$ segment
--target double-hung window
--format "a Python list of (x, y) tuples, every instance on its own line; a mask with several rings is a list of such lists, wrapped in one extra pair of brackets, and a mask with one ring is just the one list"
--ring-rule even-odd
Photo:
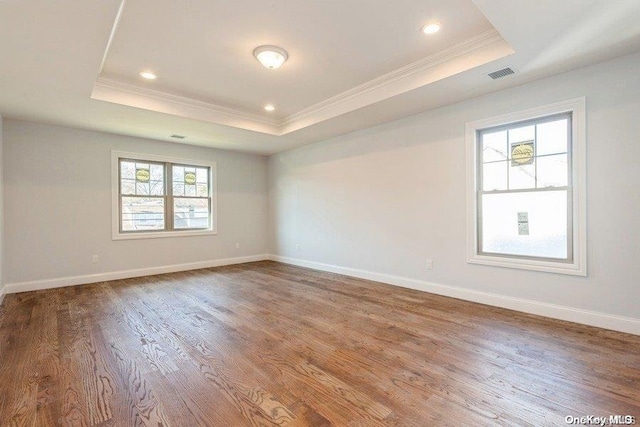
[(113, 239), (121, 239), (155, 237), (166, 237), (216, 233), (215, 163), (175, 159), (134, 153), (112, 152), (113, 195)]
[(473, 263), (586, 276), (584, 192), (584, 99), (577, 99), (548, 106), (467, 124), (469, 221), (468, 232), (468, 261)]

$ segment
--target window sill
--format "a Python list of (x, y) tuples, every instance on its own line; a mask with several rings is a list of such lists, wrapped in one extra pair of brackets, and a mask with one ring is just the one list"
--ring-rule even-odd
[(195, 230), (173, 231), (144, 232), (122, 233), (118, 232), (112, 235), (112, 240), (130, 240), (141, 239), (166, 238), (196, 236), (211, 235), (216, 235), (218, 231), (209, 229), (210, 230)]
[(468, 263), (473, 264), (493, 266), (542, 272), (571, 275), (580, 276), (587, 276), (586, 267), (582, 266), (577, 263), (558, 262), (548, 261), (522, 259), (496, 256), (478, 255), (476, 254), (468, 258)]

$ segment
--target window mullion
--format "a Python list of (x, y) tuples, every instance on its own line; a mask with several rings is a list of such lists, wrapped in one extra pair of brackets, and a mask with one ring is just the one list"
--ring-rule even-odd
[(166, 180), (165, 197), (165, 201), (166, 229), (170, 231), (174, 230), (173, 217), (173, 182), (172, 163), (165, 163), (165, 174)]
[(573, 192), (574, 182), (573, 178), (574, 170), (573, 163), (574, 148), (573, 121), (574, 117), (572, 112), (567, 121), (567, 163), (569, 166), (567, 172), (567, 182), (570, 189), (567, 193), (567, 250), (568, 256), (572, 262), (574, 258), (574, 211), (574, 196)]
[(510, 165), (511, 159), (511, 151), (510, 134), (509, 129), (506, 129), (507, 144), (506, 151), (507, 155), (506, 182), (506, 187), (508, 191), (510, 188), (510, 169), (508, 169), (512, 166)]
[(553, 187), (531, 188), (527, 188), (504, 190), (494, 190), (484, 191), (480, 189), (479, 192), (483, 194), (498, 194), (521, 193), (534, 192), (557, 191), (561, 191), (563, 190), (568, 191), (572, 188), (569, 186), (563, 186), (561, 187)]
[(534, 166), (534, 188), (538, 189), (538, 159), (537, 155), (538, 149), (538, 125), (537, 122), (534, 126), (534, 141), (533, 147), (534, 149), (533, 156), (534, 162), (533, 160)]

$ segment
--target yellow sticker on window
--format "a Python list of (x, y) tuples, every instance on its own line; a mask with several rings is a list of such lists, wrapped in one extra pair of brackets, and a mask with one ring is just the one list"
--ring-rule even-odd
[(185, 184), (192, 185), (196, 183), (196, 174), (193, 172), (185, 172), (184, 178)]
[(140, 168), (136, 169), (136, 180), (139, 182), (149, 182), (150, 178), (150, 173), (148, 168)]
[(511, 144), (511, 166), (517, 166), (524, 165), (533, 163), (534, 153), (534, 140), (515, 143)]

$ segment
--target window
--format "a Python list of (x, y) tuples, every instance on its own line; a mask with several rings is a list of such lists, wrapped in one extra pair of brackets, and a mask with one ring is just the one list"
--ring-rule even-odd
[(584, 181), (584, 98), (467, 124), (468, 180), (468, 245), (468, 261), (473, 263), (586, 276)]
[(215, 188), (215, 163), (182, 160), (132, 153), (112, 152), (113, 196), (113, 239), (121, 239), (211, 234), (216, 232), (215, 215), (216, 207)]

